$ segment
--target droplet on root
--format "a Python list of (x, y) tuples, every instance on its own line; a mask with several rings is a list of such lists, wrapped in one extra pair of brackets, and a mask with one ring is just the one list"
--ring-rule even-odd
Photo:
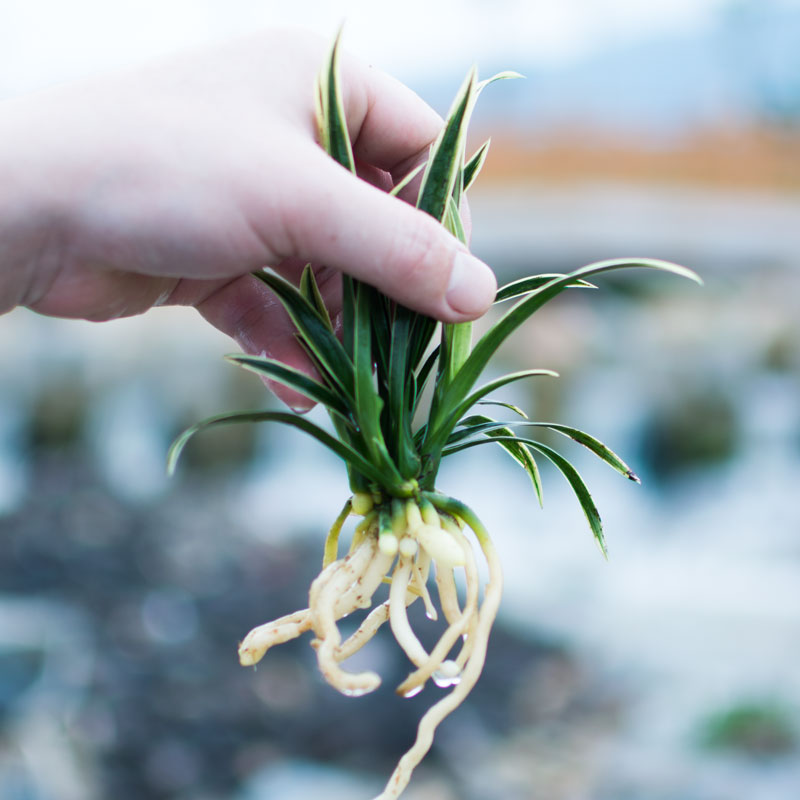
[(455, 661), (451, 660), (447, 660), (442, 662), (439, 669), (433, 673), (432, 678), (435, 684), (441, 688), (446, 688), (458, 684), (461, 679), (461, 669)]

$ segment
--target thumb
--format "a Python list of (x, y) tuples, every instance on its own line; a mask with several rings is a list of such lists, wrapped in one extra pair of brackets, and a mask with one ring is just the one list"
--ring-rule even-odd
[(470, 254), (466, 247), (429, 215), (361, 180), (317, 150), (320, 157), (313, 170), (304, 171), (305, 176), (295, 180), (293, 200), (288, 202), (281, 219), (286, 241), (291, 242), (292, 254), (306, 261), (326, 264), (374, 286), (403, 305), (446, 322), (458, 322), (476, 318), (486, 311), (494, 299), (497, 285), (492, 269)]

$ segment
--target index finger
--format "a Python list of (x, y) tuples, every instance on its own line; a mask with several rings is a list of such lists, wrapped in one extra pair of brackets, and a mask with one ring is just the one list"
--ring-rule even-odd
[(438, 135), (444, 123), (441, 117), (411, 89), (392, 77), (353, 58), (345, 57), (342, 64), (342, 82), (346, 117), (356, 158), (395, 175), (403, 175), (425, 157), (430, 146)]

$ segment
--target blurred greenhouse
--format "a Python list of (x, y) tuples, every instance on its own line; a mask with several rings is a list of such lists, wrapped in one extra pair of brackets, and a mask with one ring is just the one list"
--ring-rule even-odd
[[(494, 139), (487, 165), (471, 197), (473, 248), (505, 281), (527, 273), (564, 270), (604, 258), (638, 255), (674, 260), (702, 273), (704, 289), (673, 278), (633, 273), (561, 296), (500, 353), (504, 368), (547, 367), (561, 374), (505, 395), (544, 419), (569, 422), (607, 441), (643, 478), (638, 488), (595, 461), (573, 454), (603, 513), (611, 557), (604, 563), (569, 487), (557, 473), (544, 470), (544, 510), (510, 460), (485, 450), (443, 470), (441, 485), (468, 497), (493, 534), (506, 572), (504, 598), (482, 678), (464, 706), (447, 719), (406, 794), (412, 800), (796, 800), (800, 788), (800, 423), (800, 3), (711, 2), (698, 24), (613, 36), (553, 63), (478, 65), (520, 68), (530, 79), (498, 87), (475, 122)], [(384, 684), (374, 696), (344, 699), (322, 682), (307, 638), (272, 651), (255, 672), (238, 667), (235, 645), (252, 626), (305, 605), (308, 583), (318, 571), (324, 533), (347, 491), (344, 471), (310, 440), (276, 427), (238, 427), (205, 433), (190, 444), (174, 480), (164, 476), (168, 442), (184, 427), (213, 412), (274, 404), (257, 378), (221, 360), (234, 346), (189, 310), (160, 308), (141, 318), (97, 324), (43, 318), (22, 309), (0, 317), (0, 796), (4, 800), (266, 800), (289, 797), (367, 798), (379, 790), (438, 689), (404, 701), (391, 690), (406, 674), (405, 656), (380, 635), (358, 658), (380, 671)], [(463, 52), (417, 90), (441, 111), (473, 56)], [(270, 21), (253, 3), (236, 2), (241, 27)], [(210, 0), (202, 4), (210, 33), (228, 7)], [(482, 25), (487, 9), (475, 2), (464, 4), (465, 24)], [(6, 96), (29, 85), (5, 77)], [(507, 25), (526, 4), (507, 2)], [(607, 1), (624, 20), (626, 3)], [(583, 3), (564, 3), (578, 18)]]

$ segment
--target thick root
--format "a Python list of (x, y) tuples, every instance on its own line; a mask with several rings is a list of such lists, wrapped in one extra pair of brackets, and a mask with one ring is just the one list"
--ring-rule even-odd
[[(341, 668), (335, 656), (336, 650), (341, 642), (341, 635), (337, 626), (337, 600), (343, 597), (353, 584), (362, 579), (375, 551), (376, 542), (367, 540), (352, 555), (340, 561), (340, 567), (315, 594), (310, 606), (313, 627), (319, 639), (314, 642), (319, 669), (328, 683), (342, 693), (352, 696), (364, 694), (374, 690), (380, 685), (380, 678), (376, 673), (369, 671), (356, 674), (347, 672)], [(354, 593), (350, 602), (355, 609), (357, 593)]]
[(389, 605), (390, 624), (395, 638), (408, 657), (415, 665), (420, 666), (427, 661), (428, 655), (411, 628), (407, 613), (407, 596), (413, 565), (411, 558), (402, 554), (402, 550), (393, 574), (390, 592)]
[(239, 659), (241, 666), (253, 666), (261, 660), (269, 648), (296, 638), (312, 628), (311, 615), (309, 609), (304, 609), (257, 627), (250, 631), (240, 645), (238, 651)]

